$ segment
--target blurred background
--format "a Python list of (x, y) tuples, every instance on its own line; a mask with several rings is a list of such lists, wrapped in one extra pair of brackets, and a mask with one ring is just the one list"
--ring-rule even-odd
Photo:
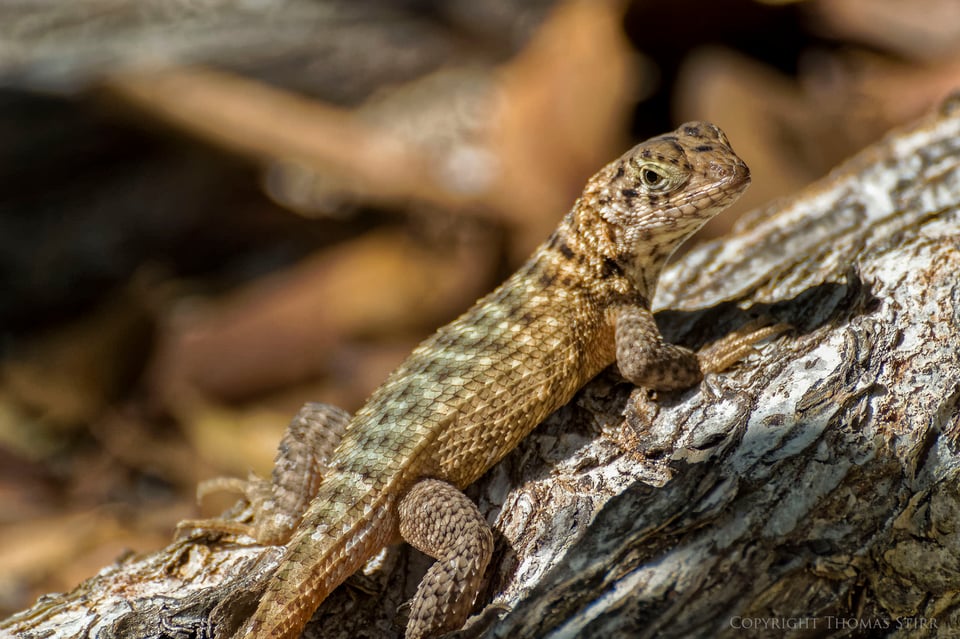
[(282, 430), (304, 400), (328, 401), (353, 410), (418, 341), (497, 285), (548, 235), (593, 172), (636, 142), (696, 118), (720, 124), (753, 172), (754, 184), (735, 209), (715, 220), (700, 237), (724, 233), (740, 213), (804, 186), (891, 128), (931, 109), (960, 82), (960, 3), (956, 0), (810, 0), (804, 1), (404, 0), (0, 0), (0, 616), (28, 605), (41, 593), (68, 589), (127, 552), (156, 549), (169, 542), (178, 519), (216, 513), (236, 498), (229, 495), (195, 506), (197, 480), (222, 475), (267, 474)]

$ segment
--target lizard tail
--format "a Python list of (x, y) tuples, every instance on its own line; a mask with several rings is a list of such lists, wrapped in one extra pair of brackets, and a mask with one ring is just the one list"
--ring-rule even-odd
[(295, 639), (323, 600), (372, 556), (391, 541), (395, 535), (396, 519), (393, 498), (343, 478), (332, 477), (322, 484), (317, 497), (304, 515), (301, 525), (289, 543), (277, 570), (254, 613), (233, 639)]

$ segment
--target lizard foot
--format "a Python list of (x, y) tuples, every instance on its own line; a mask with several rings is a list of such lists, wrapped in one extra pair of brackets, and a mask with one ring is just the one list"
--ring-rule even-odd
[(756, 351), (754, 345), (760, 342), (777, 336), (793, 328), (791, 325), (783, 322), (771, 324), (769, 318), (760, 318), (750, 322), (699, 350), (697, 354), (701, 370), (705, 376), (724, 371), (733, 365)]
[(205, 533), (217, 533), (250, 536), (262, 541), (256, 523), (246, 523), (246, 519), (256, 521), (256, 513), (261, 510), (263, 501), (271, 496), (270, 484), (252, 472), (247, 480), (230, 477), (221, 477), (205, 480), (199, 483), (197, 489), (197, 500), (200, 504), (209, 495), (215, 492), (226, 491), (240, 494), (246, 504), (233, 509), (234, 517), (229, 513), (222, 517), (201, 519), (190, 519), (179, 522), (176, 527), (175, 539), (182, 539), (192, 531), (201, 531)]
[(292, 420), (281, 440), (270, 481), (251, 473), (247, 480), (221, 477), (201, 482), (197, 490), (198, 501), (214, 491), (227, 491), (241, 494), (248, 506), (233, 517), (183, 521), (177, 527), (177, 539), (188, 530), (201, 529), (205, 531), (249, 535), (262, 544), (277, 545), (287, 542), (319, 488), (329, 460), (350, 419), (349, 414), (337, 407), (320, 403), (306, 403)]

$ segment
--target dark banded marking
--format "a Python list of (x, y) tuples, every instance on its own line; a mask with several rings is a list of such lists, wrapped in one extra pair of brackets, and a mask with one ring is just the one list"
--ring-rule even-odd
[(556, 280), (557, 276), (555, 273), (544, 272), (539, 273), (538, 279), (538, 283), (542, 286), (546, 288), (552, 286)]
[(608, 279), (614, 276), (620, 277), (624, 276), (624, 270), (618, 262), (608, 256), (603, 256), (602, 265), (600, 275), (601, 279)]

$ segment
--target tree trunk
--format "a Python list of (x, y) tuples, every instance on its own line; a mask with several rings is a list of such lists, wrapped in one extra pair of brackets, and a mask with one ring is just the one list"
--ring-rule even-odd
[[(649, 397), (609, 371), (598, 377), (470, 490), (498, 531), (496, 554), (478, 609), (487, 608), (458, 636), (571, 638), (575, 637), (944, 636), (960, 624), (960, 496), (955, 482), (960, 464), (960, 285), (960, 100), (953, 100), (924, 122), (893, 134), (795, 197), (753, 213), (726, 239), (697, 248), (668, 269), (661, 282), (658, 319), (668, 340), (698, 347), (759, 316), (790, 323), (795, 329), (762, 345), (742, 363), (688, 391)], [(278, 549), (196, 538), (109, 567), (70, 593), (43, 598), (33, 608), (0, 623), (0, 630), (28, 637), (84, 637), (221, 636), (249, 612), (278, 558)], [(428, 561), (405, 547), (386, 551), (364, 576), (353, 577), (322, 605), (306, 637), (401, 637), (395, 608), (411, 596)]]

